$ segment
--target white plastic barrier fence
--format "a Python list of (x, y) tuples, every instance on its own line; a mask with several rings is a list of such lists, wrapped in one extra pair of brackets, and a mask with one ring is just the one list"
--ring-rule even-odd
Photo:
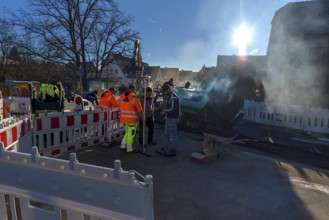
[(108, 116), (116, 113), (109, 112), (98, 109), (97, 110), (91, 111), (70, 112), (41, 114), (34, 119), (33, 128), (33, 146), (38, 146), (41, 155), (50, 156), (75, 150), (86, 147), (92, 146), (103, 142), (119, 140), (123, 135), (124, 131), (122, 126), (121, 126), (116, 118)]
[(124, 129), (123, 125), (119, 122), (119, 114), (117, 109), (113, 109), (115, 110), (108, 110), (109, 114), (112, 117), (108, 117), (108, 137), (110, 142), (117, 141), (121, 140), (124, 134)]
[(303, 106), (283, 104), (277, 104), (259, 103), (252, 101), (245, 101), (243, 111), (244, 115), (244, 119), (257, 123), (267, 125), (283, 127), (295, 129), (312, 132), (329, 133), (329, 109), (310, 108)]
[(2, 143), (5, 150), (13, 151), (26, 152), (26, 151), (30, 152), (31, 148), (28, 146), (31, 146), (31, 122), (29, 118), (27, 117), (9, 117), (11, 118), (7, 118), (0, 121), (0, 142)]
[(0, 220), (18, 219), (23, 220), (96, 220), (145, 219), (150, 220), (154, 219), (153, 206), (153, 178), (150, 174), (145, 177), (134, 171), (122, 171), (120, 160), (116, 160), (114, 164), (114, 169), (78, 163), (75, 153), (71, 153), (69, 161), (47, 157), (39, 156), (37, 147), (33, 147), (32, 154), (27, 154), (18, 152), (6, 151), (0, 148), (0, 171), (1, 175), (0, 184)]

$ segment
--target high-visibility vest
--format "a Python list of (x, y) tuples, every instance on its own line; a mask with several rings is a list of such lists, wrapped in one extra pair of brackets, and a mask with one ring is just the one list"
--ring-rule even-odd
[(101, 96), (101, 97), (99, 101), (99, 107), (102, 108), (117, 108), (118, 106), (118, 104), (115, 98), (115, 97), (111, 91), (108, 91), (104, 92)]
[(41, 84), (40, 89), (40, 96), (42, 99), (43, 100), (47, 99), (46, 98), (47, 91), (48, 85), (49, 84), (43, 84), (45, 83)]
[(3, 116), (4, 118), (8, 118), (10, 115), (10, 109), (5, 99), (3, 99)]
[(120, 122), (123, 123), (137, 123), (139, 120), (139, 113), (141, 112), (142, 108), (141, 104), (139, 99), (135, 97), (134, 93), (130, 93), (127, 95), (124, 93), (120, 95), (118, 110), (119, 109)]
[(54, 98), (55, 96), (56, 94), (59, 99), (59, 90), (57, 86), (55, 85), (49, 84), (47, 88), (47, 94), (52, 97)]
[(144, 96), (144, 89), (142, 89), (144, 88), (140, 89), (137, 91), (136, 92), (136, 97), (140, 97)]

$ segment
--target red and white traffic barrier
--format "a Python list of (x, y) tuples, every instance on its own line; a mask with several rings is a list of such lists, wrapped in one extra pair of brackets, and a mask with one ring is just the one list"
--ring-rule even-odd
[[(58, 154), (80, 149), (86, 147), (92, 146), (104, 142), (110, 142), (118, 140), (122, 138), (124, 131), (123, 127), (119, 123), (116, 111), (104, 111), (100, 109), (92, 111), (84, 111), (64, 113), (58, 113), (42, 114), (34, 119), (33, 134), (33, 146), (38, 146), (40, 154), (46, 156), (53, 156)], [(111, 115), (111, 117), (107, 116)]]
[(27, 148), (26, 147), (31, 145), (31, 122), (29, 118), (25, 117), (18, 118), (14, 117), (9, 117), (11, 118), (7, 118), (0, 121), (0, 142), (1, 142), (4, 149), (7, 150), (12, 151), (27, 152)]
[(119, 122), (119, 114), (117, 110), (109, 110), (111, 117), (109, 117), (108, 124), (108, 138), (109, 142), (114, 142), (118, 141), (122, 139), (124, 134), (124, 129), (123, 125)]

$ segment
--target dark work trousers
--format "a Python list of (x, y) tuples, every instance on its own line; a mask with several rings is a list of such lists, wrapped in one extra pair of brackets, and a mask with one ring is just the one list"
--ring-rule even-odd
[[(154, 121), (152, 116), (150, 117), (146, 117), (146, 125), (148, 129), (148, 134), (147, 139), (148, 143), (153, 142), (154, 125)], [(143, 144), (143, 123), (140, 119), (139, 124), (139, 144)]]

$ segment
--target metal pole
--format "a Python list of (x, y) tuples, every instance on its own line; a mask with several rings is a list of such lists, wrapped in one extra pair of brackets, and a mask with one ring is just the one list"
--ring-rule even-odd
[[(146, 88), (148, 85), (148, 81), (150, 77), (149, 76), (145, 76), (142, 74), (141, 73), (141, 78), (143, 82), (144, 90), (144, 98), (143, 109), (143, 113), (145, 120), (143, 122), (143, 142), (142, 151), (141, 153), (149, 157), (151, 157), (151, 155), (147, 154), (146, 151), (146, 142), (145, 144), (146, 140)], [(145, 82), (146, 80), (146, 84)]]
[[(148, 84), (147, 80), (148, 82), (147, 78), (146, 78), (142, 75), (141, 74), (143, 81), (143, 85), (144, 95), (143, 110), (144, 119), (145, 119), (143, 123), (143, 150), (145, 150), (146, 143), (144, 142), (146, 142), (145, 138), (146, 140), (146, 85)], [(146, 84), (145, 86), (145, 82), (146, 80)]]
[(83, 96), (83, 92), (82, 83), (82, 75), (80, 78), (80, 83), (81, 87), (80, 85), (81, 91), (81, 96)]

